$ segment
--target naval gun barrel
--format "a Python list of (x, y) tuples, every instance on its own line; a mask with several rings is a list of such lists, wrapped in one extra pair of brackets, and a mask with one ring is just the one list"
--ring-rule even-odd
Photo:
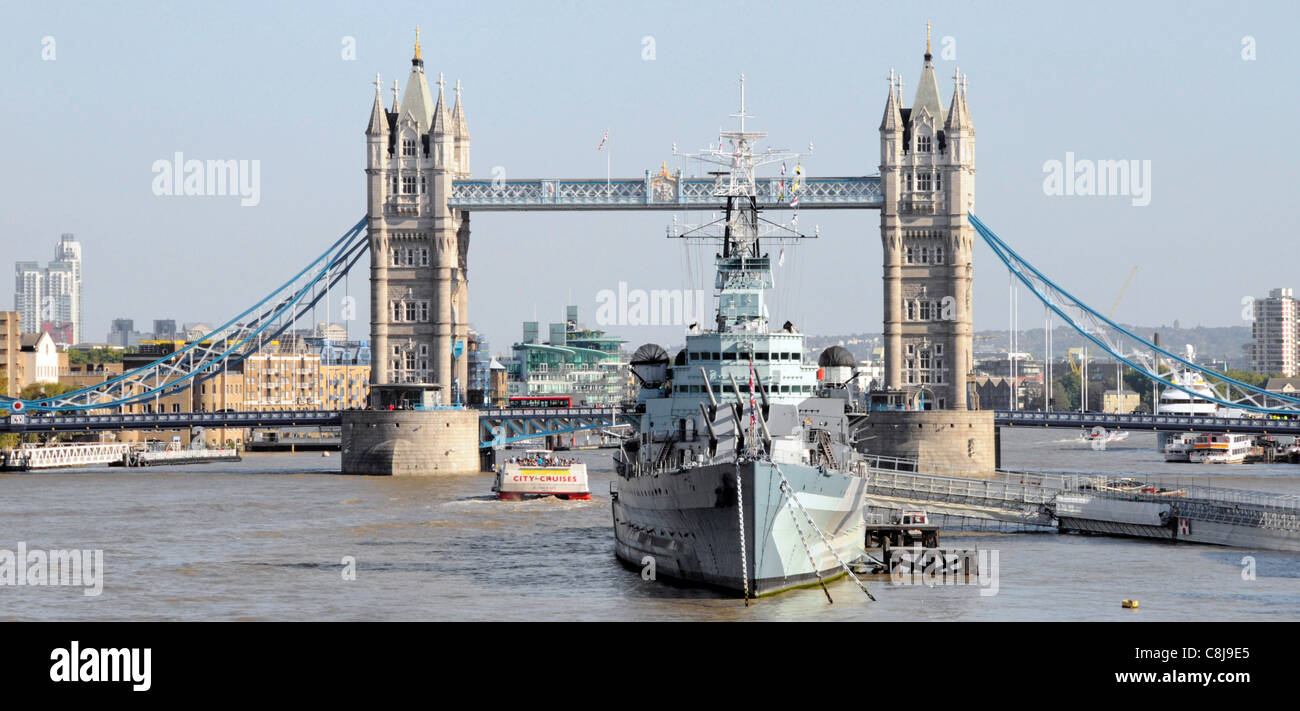
[(703, 403), (699, 403), (699, 407), (705, 424), (712, 440), (717, 440), (716, 432), (712, 420), (709, 415), (708, 412)]
[(741, 406), (743, 408), (745, 400), (742, 396), (736, 380), (734, 374), (729, 374), (729, 376), (733, 392), (735, 394), (737, 401)]
[(769, 406), (768, 395), (766, 388), (761, 377), (756, 368), (753, 371), (753, 376), (758, 386), (759, 392), (764, 410), (768, 409)]
[(772, 445), (773, 441), (765, 418), (761, 410), (755, 414), (757, 414), (757, 418), (760, 425), (764, 440), (767, 446), (767, 451), (770, 455), (772, 451)]
[(704, 385), (710, 404), (715, 412), (718, 405), (717, 399), (715, 397), (705, 368), (701, 366), (699, 369), (704, 381)]

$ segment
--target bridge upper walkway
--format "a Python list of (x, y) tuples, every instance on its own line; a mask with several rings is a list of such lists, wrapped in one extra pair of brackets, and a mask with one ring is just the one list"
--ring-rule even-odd
[[(651, 176), (648, 171), (644, 178), (603, 180), (597, 179), (529, 179), (507, 180), (471, 179), (454, 181), (448, 204), (452, 208), (471, 211), (554, 210), (719, 210), (723, 201), (715, 193), (717, 182), (712, 178), (680, 178)], [(803, 178), (796, 194), (792, 191), (793, 179), (757, 178), (759, 208), (788, 209), (793, 198), (797, 193), (799, 209), (879, 209), (883, 203), (879, 176)]]

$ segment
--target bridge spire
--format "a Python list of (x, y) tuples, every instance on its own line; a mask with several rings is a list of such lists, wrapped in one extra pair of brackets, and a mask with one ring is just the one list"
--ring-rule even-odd
[(887, 102), (881, 124), (879, 128), (882, 131), (887, 131), (891, 132), (901, 130), (901, 115), (899, 105), (896, 99), (897, 81), (895, 73), (893, 68), (891, 68), (888, 76), (889, 88)]
[(424, 64), (419, 55), (419, 45), (417, 37), (416, 54), (412, 61), (412, 69), (404, 92), (404, 96), (399, 113), (399, 119), (409, 111), (417, 123), (421, 132), (428, 132), (431, 123), (433, 103), (424, 71)]
[(450, 126), (445, 103), (444, 87), (446, 82), (443, 75), (440, 72), (438, 82), (438, 95), (435, 106), (432, 113), (431, 128), (431, 133), (449, 133)]
[(386, 135), (388, 131), (388, 120), (382, 104), (382, 82), (379, 74), (377, 72), (374, 84), (376, 88), (375, 98), (366, 132), (370, 136), (377, 136)]
[(453, 131), (458, 138), (463, 139), (469, 139), (469, 134), (463, 108), (461, 94), (462, 89), (461, 82), (458, 78), (454, 87), (455, 94), (455, 102), (452, 114), (452, 125)]
[(929, 31), (929, 23), (927, 23), (927, 46), (921, 76), (918, 82), (916, 94), (911, 109), (911, 118), (914, 122), (920, 115), (922, 109), (928, 112), (934, 121), (934, 126), (937, 130), (943, 126), (945, 117), (941, 101), (930, 50)]

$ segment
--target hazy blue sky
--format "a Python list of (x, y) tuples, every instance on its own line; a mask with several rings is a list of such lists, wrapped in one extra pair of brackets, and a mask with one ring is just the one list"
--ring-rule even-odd
[[(462, 80), (476, 176), (489, 177), (498, 165), (511, 177), (598, 177), (605, 173), (605, 156), (594, 149), (608, 126), (614, 174), (634, 177), (671, 159), (671, 144), (691, 150), (710, 142), (737, 106), (736, 76), (746, 73), (752, 125), (769, 132), (772, 146), (817, 150), (803, 165), (809, 175), (862, 175), (877, 172), (880, 122), (890, 67), (904, 74), (909, 105), (921, 64), (927, 18), (934, 23), (936, 63), (945, 107), (951, 96), (954, 63), (969, 75), (969, 101), (977, 136), (976, 212), (1023, 254), (1079, 296), (1108, 311), (1134, 264), (1142, 267), (1116, 316), (1135, 323), (1240, 324), (1241, 298), (1278, 286), (1298, 286), (1295, 251), (1297, 77), (1297, 3), (997, 3), (703, 2), (583, 3), (7, 3), (0, 29), (0, 132), (5, 146), (0, 174), (0, 264), (51, 257), (60, 232), (74, 232), (84, 246), (86, 337), (100, 341), (113, 317), (216, 321), (234, 314), (303, 264), (364, 214), (364, 136), (376, 73), (406, 85), (415, 24), (420, 25), (428, 74)], [(501, 352), (517, 337), (523, 319), (558, 320), (569, 300), (591, 321), (601, 289), (689, 287), (682, 245), (663, 238), (669, 213), (484, 214), (474, 216), (470, 266), (472, 320)], [(820, 225), (822, 237), (787, 260), (772, 309), (776, 324), (791, 316), (809, 334), (881, 330), (878, 214), (867, 212), (804, 212), (802, 226)], [(152, 194), (152, 164), (178, 151), (197, 159), (255, 159), (261, 161), (261, 203), (245, 208), (233, 197), (159, 197)], [(1043, 165), (1069, 152), (1083, 159), (1151, 160), (1151, 204), (1136, 208), (1127, 197), (1045, 196)], [(975, 327), (1006, 327), (1008, 276), (982, 244), (976, 250)], [(630, 341), (680, 342), (680, 329), (615, 328)], [(350, 280), (363, 308), (353, 336), (367, 331), (365, 272)], [(1021, 324), (1040, 324), (1043, 312), (1023, 295)], [(342, 59), (344, 37), (356, 38), (356, 61)], [(42, 60), (46, 36), (54, 38), (55, 61)], [(644, 37), (654, 37), (654, 61), (643, 60)], [(1246, 37), (1253, 40), (1255, 60), (1242, 58)]]

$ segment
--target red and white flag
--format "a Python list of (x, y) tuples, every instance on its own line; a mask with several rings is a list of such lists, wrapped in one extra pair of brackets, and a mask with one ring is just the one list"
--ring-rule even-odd
[(754, 397), (754, 363), (752, 359), (749, 364), (749, 384), (750, 406), (750, 428), (752, 433), (755, 423), (755, 417), (756, 405)]
[(608, 139), (609, 130), (607, 129), (604, 133), (599, 145), (597, 149), (598, 151), (602, 150)]
[(790, 207), (797, 209), (799, 202), (799, 197), (795, 196), (790, 203)]

